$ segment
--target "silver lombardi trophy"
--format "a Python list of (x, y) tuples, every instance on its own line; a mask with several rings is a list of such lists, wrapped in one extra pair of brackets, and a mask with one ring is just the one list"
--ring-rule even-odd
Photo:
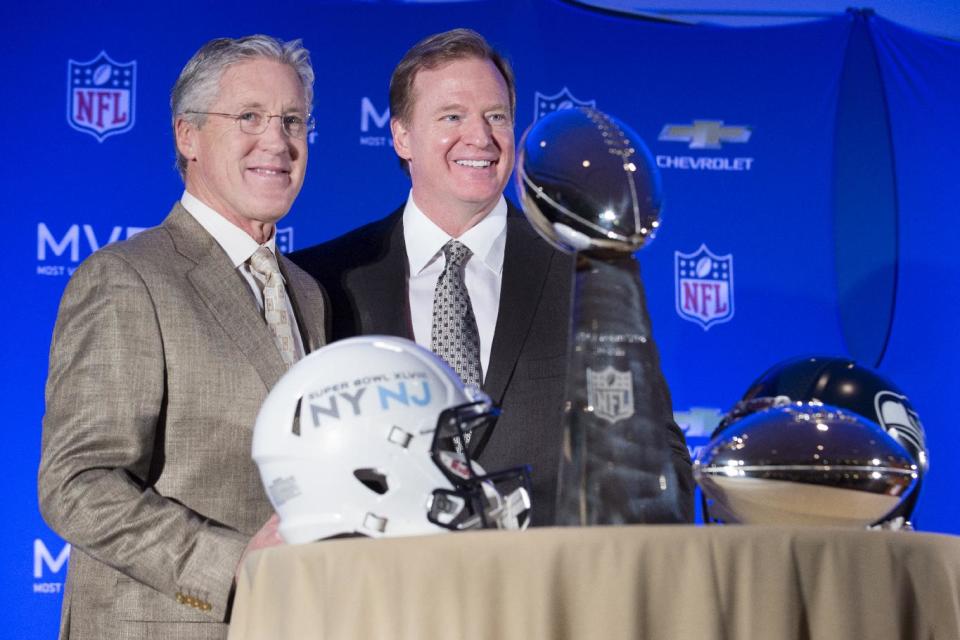
[(658, 355), (653, 340), (635, 253), (653, 237), (660, 220), (661, 194), (659, 175), (645, 144), (631, 129), (612, 117), (592, 109), (564, 109), (540, 119), (527, 130), (521, 142), (516, 177), (524, 211), (537, 230), (554, 246), (576, 254), (571, 332), (563, 423), (563, 444), (557, 498), (557, 525), (577, 525), (684, 522), (677, 479), (664, 427), (672, 421), (669, 393), (659, 373)]

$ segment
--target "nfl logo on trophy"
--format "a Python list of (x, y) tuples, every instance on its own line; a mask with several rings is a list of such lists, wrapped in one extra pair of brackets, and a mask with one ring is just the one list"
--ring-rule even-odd
[(87, 62), (68, 61), (67, 96), (67, 121), (72, 128), (92, 135), (100, 142), (112, 135), (126, 132), (133, 128), (135, 112), (136, 62), (118, 63), (102, 51), (96, 58)]
[(634, 415), (633, 388), (632, 372), (628, 371), (619, 371), (610, 366), (598, 372), (587, 367), (587, 376), (588, 402), (593, 408), (596, 416), (607, 421), (612, 424), (618, 421), (627, 419)]

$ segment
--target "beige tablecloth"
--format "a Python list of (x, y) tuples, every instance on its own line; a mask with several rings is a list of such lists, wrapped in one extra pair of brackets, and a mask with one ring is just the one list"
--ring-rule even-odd
[(239, 579), (229, 640), (492, 639), (732, 639), (960, 640), (960, 538), (934, 534), (795, 527), (752, 527), (632, 526), (628, 527), (553, 528), (514, 532), (491, 531), (388, 540), (351, 539), (269, 549), (250, 557)]

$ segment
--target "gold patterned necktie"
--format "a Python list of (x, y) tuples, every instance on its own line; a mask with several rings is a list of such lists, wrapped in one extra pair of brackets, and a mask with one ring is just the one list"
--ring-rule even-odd
[(249, 259), (251, 270), (255, 278), (261, 287), (263, 298), (264, 316), (270, 331), (285, 363), (290, 367), (297, 359), (297, 349), (293, 334), (292, 320), (289, 316), (287, 298), (282, 277), (276, 257), (269, 248), (261, 246)]

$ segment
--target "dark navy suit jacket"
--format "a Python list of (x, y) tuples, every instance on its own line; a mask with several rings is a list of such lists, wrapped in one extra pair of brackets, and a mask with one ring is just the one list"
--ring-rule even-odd
[[(533, 468), (532, 525), (553, 525), (561, 438), (561, 421), (571, 310), (573, 257), (557, 250), (541, 239), (519, 211), (510, 204), (498, 317), (483, 389), (503, 411), (478, 461), (491, 471), (528, 463)], [(290, 258), (320, 282), (330, 296), (331, 340), (371, 334), (393, 335), (413, 339), (407, 292), (408, 265), (403, 234), (402, 207), (390, 215), (325, 243), (291, 254)], [(693, 487), (689, 457), (682, 433), (673, 421), (668, 402), (663, 421), (677, 466), (685, 512), (693, 519)], [(669, 396), (661, 374), (658, 379), (668, 400)]]

